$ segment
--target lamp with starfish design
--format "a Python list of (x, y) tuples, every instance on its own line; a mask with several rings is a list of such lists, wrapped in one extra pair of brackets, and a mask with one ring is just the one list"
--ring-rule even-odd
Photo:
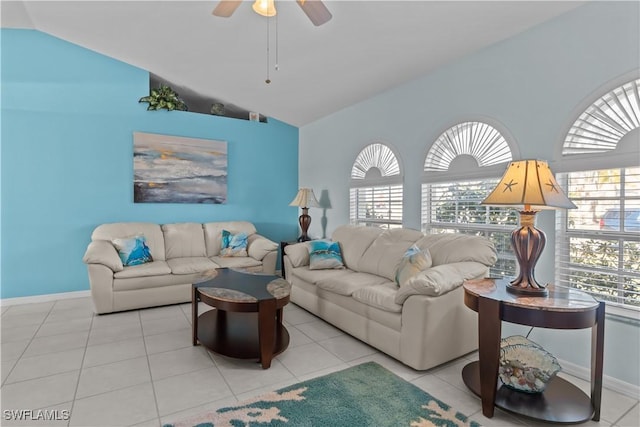
[(543, 231), (535, 228), (535, 214), (542, 209), (569, 208), (577, 208), (562, 191), (547, 163), (539, 160), (522, 160), (511, 162), (497, 186), (481, 204), (490, 205), (519, 207), (520, 219), (520, 227), (512, 232), (511, 241), (519, 266), (518, 276), (507, 286), (507, 290), (513, 293), (537, 296), (546, 296), (548, 292), (545, 285), (537, 282), (534, 276), (535, 266), (544, 248), (546, 241), (546, 237)]

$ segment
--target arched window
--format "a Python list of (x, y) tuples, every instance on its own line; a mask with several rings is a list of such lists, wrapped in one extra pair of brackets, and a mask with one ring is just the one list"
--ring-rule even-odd
[(616, 149), (621, 139), (631, 131), (640, 127), (640, 79), (636, 79), (618, 87), (601, 97), (588, 107), (577, 119), (567, 134), (563, 146), (563, 155), (590, 153), (600, 153)]
[(491, 273), (496, 276), (514, 276), (516, 272), (516, 263), (510, 241), (510, 233), (518, 222), (517, 214), (514, 210), (480, 205), (481, 201), (494, 189), (505, 169), (505, 164), (512, 160), (512, 152), (504, 136), (492, 126), (486, 123), (474, 121), (458, 124), (448, 129), (439, 136), (428, 151), (425, 159), (422, 189), (422, 219), (423, 231), (429, 233), (459, 233), (479, 235), (487, 237), (495, 244), (499, 258)]
[(402, 180), (399, 163), (393, 151), (386, 145), (379, 143), (374, 143), (364, 148), (357, 157), (352, 167), (350, 193), (350, 218), (352, 224), (360, 224), (385, 228), (402, 227), (402, 213), (403, 195)]
[(485, 123), (479, 122), (466, 122), (455, 125), (444, 132), (434, 143), (427, 155), (424, 168), (425, 172), (432, 171), (447, 171), (453, 162), (461, 156), (470, 156), (477, 162), (477, 166), (483, 167), (508, 162), (512, 159), (511, 151), (508, 144), (502, 134), (493, 127)]
[(634, 79), (608, 92), (596, 100), (583, 111), (568, 132), (562, 147), (563, 158), (583, 159), (594, 153), (600, 153), (595, 161), (573, 162), (570, 171), (558, 175), (559, 181), (565, 186), (565, 190), (578, 209), (562, 211), (556, 216), (556, 284), (580, 289), (590, 293), (610, 304), (640, 311), (640, 169), (637, 154), (631, 166), (626, 162), (633, 154), (622, 156), (616, 155), (624, 141), (630, 141), (637, 151), (640, 146), (640, 80)]

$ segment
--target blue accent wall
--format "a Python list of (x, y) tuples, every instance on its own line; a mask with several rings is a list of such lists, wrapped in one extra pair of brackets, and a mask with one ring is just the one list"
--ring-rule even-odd
[[(158, 223), (245, 220), (253, 222), (260, 233), (275, 241), (294, 239), (297, 235), (297, 208), (287, 206), (298, 188), (298, 128), (270, 118), (268, 124), (187, 112), (146, 111), (146, 104), (138, 104), (138, 99), (148, 93), (148, 72), (37, 31), (2, 29), (1, 34), (1, 235), (1, 297), (6, 298), (84, 290), (89, 289), (87, 274), (82, 258), (93, 229), (102, 222), (141, 221)], [(228, 141), (228, 199), (225, 205), (163, 204), (133, 204), (133, 135), (135, 131)]]

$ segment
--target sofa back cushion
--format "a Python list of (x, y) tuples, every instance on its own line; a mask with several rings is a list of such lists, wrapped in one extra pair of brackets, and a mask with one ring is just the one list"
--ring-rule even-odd
[(203, 224), (206, 249), (206, 256), (210, 257), (219, 255), (221, 251), (222, 235), (222, 230), (227, 230), (232, 234), (236, 234), (242, 232), (249, 236), (253, 235), (257, 232), (255, 227), (251, 222), (241, 221), (231, 221), (227, 222), (212, 222)]
[(343, 260), (346, 267), (359, 272), (358, 264), (364, 253), (378, 236), (384, 231), (381, 228), (350, 225), (344, 225), (337, 228), (332, 235), (332, 240), (339, 242), (341, 248)]
[(167, 259), (188, 257), (204, 257), (206, 254), (203, 229), (202, 224), (198, 223), (174, 223), (161, 225), (165, 240), (166, 256)]
[(393, 281), (395, 279), (398, 268), (407, 249), (413, 245), (419, 239), (424, 236), (422, 232), (416, 230), (405, 228), (394, 229), (386, 230), (379, 234), (369, 247), (365, 251), (357, 265), (357, 271), (364, 272), (381, 276)]
[(487, 266), (493, 266), (497, 260), (497, 254), (493, 243), (484, 237), (449, 233), (443, 234), (430, 234), (426, 235), (415, 244), (422, 249), (428, 249), (432, 258), (432, 265), (435, 266), (452, 263), (473, 261), (481, 263)]
[(114, 239), (132, 237), (139, 235), (144, 236), (152, 257), (156, 261), (166, 260), (164, 239), (160, 224), (137, 222), (125, 222), (123, 223), (108, 223), (99, 225), (93, 232), (91, 237), (92, 241), (101, 240), (112, 242)]

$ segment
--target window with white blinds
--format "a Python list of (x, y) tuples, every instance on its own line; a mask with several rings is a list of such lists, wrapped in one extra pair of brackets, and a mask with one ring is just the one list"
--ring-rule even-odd
[(395, 155), (389, 147), (379, 142), (366, 147), (360, 152), (353, 165), (351, 175), (350, 202), (350, 220), (352, 224), (378, 227), (383, 228), (398, 228), (402, 226), (403, 199), (403, 189), (399, 163)]
[(357, 188), (350, 188), (350, 195), (351, 217), (352, 223), (383, 228), (398, 228), (402, 226), (402, 215), (403, 193), (402, 185), (389, 185), (387, 186), (381, 186)]
[(498, 261), (490, 270), (492, 277), (513, 277), (516, 273), (517, 266), (510, 240), (511, 231), (518, 225), (518, 216), (516, 211), (512, 209), (483, 205), (479, 204), (495, 187), (500, 179), (492, 178), (480, 180), (427, 184), (422, 184), (422, 215), (423, 231), (427, 233), (459, 233), (484, 236), (493, 242), (498, 253)]
[(563, 147), (563, 155), (569, 155), (591, 153), (601, 153), (616, 149), (618, 142), (629, 132), (640, 127), (640, 79), (636, 79), (618, 87), (604, 95), (588, 107), (577, 119), (567, 134)]
[(459, 233), (483, 236), (492, 241), (498, 253), (498, 260), (489, 273), (494, 277), (512, 277), (516, 275), (516, 259), (511, 246), (510, 237), (512, 231), (518, 223), (518, 216), (516, 211), (506, 208), (480, 205), (481, 201), (495, 188), (504, 170), (501, 166), (512, 160), (512, 153), (510, 147), (502, 133), (486, 122), (470, 121), (457, 124), (441, 134), (434, 142), (425, 158), (422, 191), (422, 203), (421, 215), (423, 233)]
[(556, 241), (556, 283), (585, 291), (611, 304), (640, 311), (640, 167), (563, 173), (558, 176), (571, 200), (577, 205), (578, 209), (563, 211), (558, 211)]

